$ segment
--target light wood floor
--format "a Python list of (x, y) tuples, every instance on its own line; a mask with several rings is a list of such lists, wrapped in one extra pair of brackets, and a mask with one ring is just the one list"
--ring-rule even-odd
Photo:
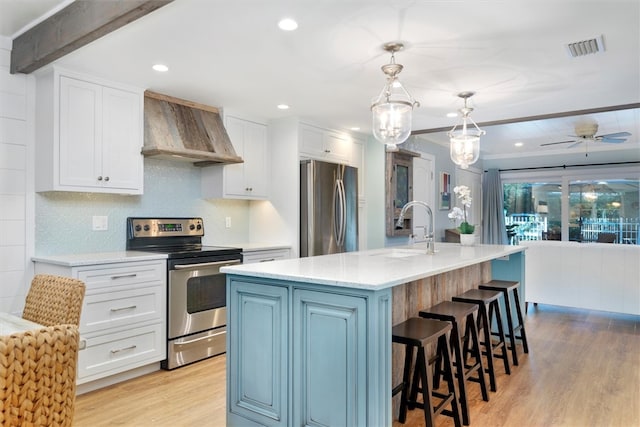
[[(490, 392), (490, 402), (481, 401), (478, 384), (469, 385), (471, 426), (608, 426), (623, 427), (640, 426), (640, 317), (562, 308), (540, 305), (529, 308), (526, 323), (530, 352), (527, 356), (520, 351), (520, 365), (512, 369), (512, 374), (508, 377), (502, 369), (498, 369), (497, 392)], [(162, 371), (77, 397), (74, 423), (75, 427), (126, 426), (225, 426), (225, 357), (219, 356), (173, 371)], [(424, 426), (424, 419), (421, 410), (410, 411), (406, 426)], [(452, 419), (439, 415), (436, 426), (452, 426)], [(394, 427), (403, 426), (395, 421)]]

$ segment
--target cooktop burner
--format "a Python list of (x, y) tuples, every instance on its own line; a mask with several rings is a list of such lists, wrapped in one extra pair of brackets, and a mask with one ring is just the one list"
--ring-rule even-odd
[(234, 255), (242, 253), (242, 248), (202, 245), (201, 241), (204, 234), (204, 227), (202, 218), (141, 218), (128, 217), (127, 222), (127, 250), (134, 250), (168, 254), (169, 258), (203, 257), (213, 255)]

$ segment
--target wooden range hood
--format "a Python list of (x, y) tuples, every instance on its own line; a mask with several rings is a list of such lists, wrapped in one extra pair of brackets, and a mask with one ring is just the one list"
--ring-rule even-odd
[(145, 91), (144, 104), (144, 145), (142, 149), (142, 154), (148, 157), (161, 158), (193, 162), (197, 166), (206, 166), (212, 164), (223, 164), (242, 163), (243, 159), (237, 155), (224, 126), (217, 108), (149, 91)]

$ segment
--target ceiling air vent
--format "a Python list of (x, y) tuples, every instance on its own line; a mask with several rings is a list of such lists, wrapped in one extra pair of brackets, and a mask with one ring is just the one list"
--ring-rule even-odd
[(569, 54), (573, 57), (575, 57), (604, 52), (605, 48), (602, 35), (591, 39), (570, 43), (566, 45)]

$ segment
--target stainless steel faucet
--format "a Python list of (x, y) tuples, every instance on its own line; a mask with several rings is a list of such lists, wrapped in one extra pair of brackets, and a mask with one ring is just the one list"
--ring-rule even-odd
[(427, 254), (435, 254), (435, 247), (434, 234), (435, 226), (434, 217), (431, 209), (425, 202), (419, 201), (410, 201), (403, 206), (400, 213), (399, 217), (396, 223), (396, 228), (403, 228), (404, 216), (409, 208), (413, 206), (418, 205), (424, 207), (426, 211), (429, 216), (429, 220), (430, 228), (428, 233), (424, 236), (426, 240), (427, 244)]

